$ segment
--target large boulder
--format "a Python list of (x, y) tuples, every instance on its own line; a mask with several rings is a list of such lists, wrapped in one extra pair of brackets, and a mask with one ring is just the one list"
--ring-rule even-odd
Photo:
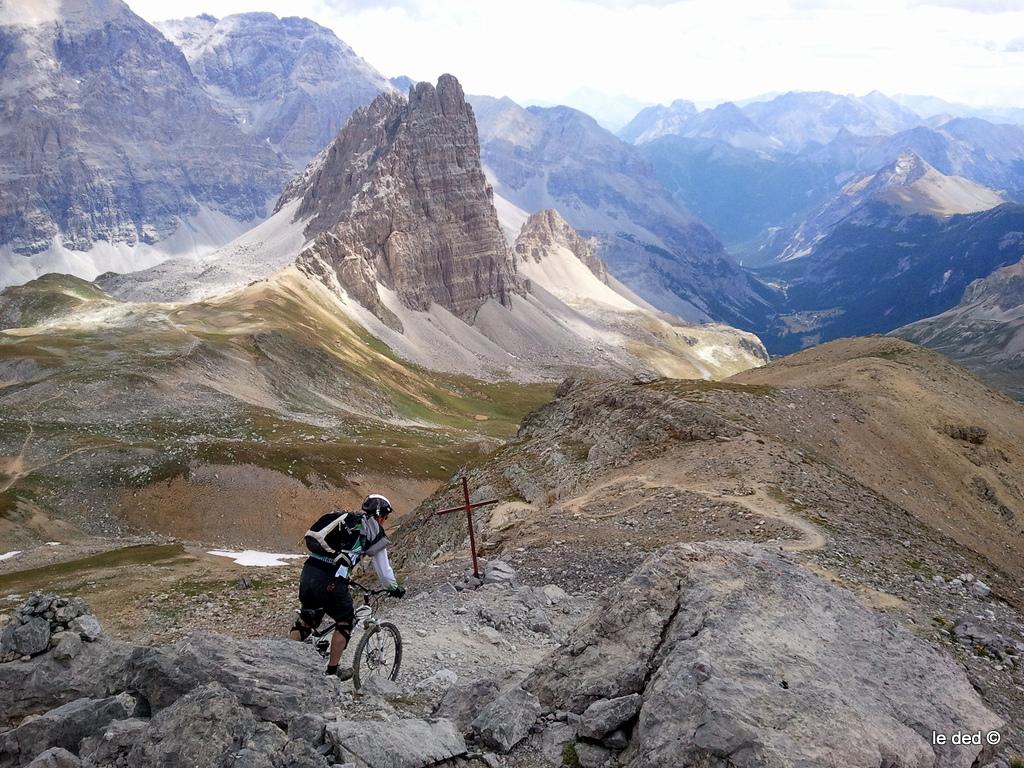
[(472, 679), (459, 679), (445, 692), (434, 712), (434, 716), (451, 720), (461, 729), (466, 729), (482, 710), (500, 694), (500, 687), (498, 681), (489, 677)]
[(121, 694), (99, 700), (84, 698), (73, 701), (58, 707), (38, 717), (29, 719), (19, 726), (0, 734), (0, 764), (3, 768), (25, 765), (50, 748), (76, 749), (81, 741), (104, 727), (112, 721), (130, 717), (135, 713), (136, 700), (128, 694)]
[(594, 702), (585, 710), (580, 721), (579, 734), (584, 737), (600, 740), (625, 725), (637, 715), (641, 705), (641, 696), (635, 692), (630, 694), (612, 699), (605, 699)]
[(508, 752), (528, 735), (541, 711), (541, 707), (535, 695), (518, 685), (503, 692), (481, 710), (471, 725), (472, 730), (479, 735), (481, 742), (488, 747), (504, 753)]
[(85, 643), (72, 658), (59, 658), (53, 653), (41, 654), (26, 662), (18, 661), (0, 664), (0, 727), (9, 726), (26, 716), (41, 713), (80, 698), (102, 698), (125, 690), (125, 667), (134, 647), (117, 641), (101, 638), (98, 642)]
[(425, 768), (465, 755), (467, 751), (465, 741), (452, 722), (444, 719), (433, 721), (403, 719), (380, 722), (355, 721), (343, 719), (328, 723), (326, 733), (340, 763), (353, 763), (360, 768)]
[(995, 731), (1002, 723), (983, 703), (953, 659), (859, 602), (854, 595), (825, 581), (781, 554), (752, 545), (709, 543), (668, 547), (647, 560), (630, 579), (604, 596), (597, 611), (525, 681), (548, 710), (569, 709), (581, 714), (599, 700), (639, 694), (642, 701), (634, 727), (624, 734), (620, 764), (628, 768), (692, 765), (741, 768), (825, 765), (836, 755), (845, 768), (877, 768), (881, 765), (908, 768), (970, 768), (983, 753), (984, 746), (932, 745), (931, 733)]
[(128, 661), (127, 686), (144, 696), (155, 712), (169, 706), (181, 696), (209, 682), (217, 682), (233, 693), (243, 705), (251, 709), (260, 719), (285, 724), (302, 712), (329, 710), (338, 704), (338, 683), (323, 676), (322, 661), (307, 645), (287, 640), (237, 640), (207, 633), (197, 633), (169, 647), (155, 648), (139, 647)]
[(32, 762), (28, 764), (28, 768), (80, 768), (81, 762), (76, 755), (60, 747), (55, 747), (45, 751), (35, 758)]
[(208, 683), (181, 697), (153, 717), (149, 728), (143, 731), (128, 756), (127, 764), (137, 768), (177, 768), (181, 766), (225, 766), (228, 755), (236, 754), (256, 732), (257, 722), (252, 712), (241, 704), (237, 697), (218, 683)]

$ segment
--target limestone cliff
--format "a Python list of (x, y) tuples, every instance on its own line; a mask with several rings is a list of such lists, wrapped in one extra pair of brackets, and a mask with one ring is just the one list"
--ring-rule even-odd
[(493, 197), (480, 165), (478, 137), (474, 115), (456, 78), (444, 74), (436, 85), (420, 83), (410, 89), (408, 99), (392, 93), (381, 94), (370, 106), (358, 110), (333, 142), (286, 190), (277, 207), (299, 198), (296, 217), (308, 219), (306, 234), (315, 239), (297, 260), (301, 269), (348, 293), (386, 322), (398, 322), (382, 301), (378, 284), (394, 291), (402, 305), (424, 311), (435, 303), (471, 323), (480, 307), (491, 298), (509, 306), (511, 293), (522, 292), (493, 204)]

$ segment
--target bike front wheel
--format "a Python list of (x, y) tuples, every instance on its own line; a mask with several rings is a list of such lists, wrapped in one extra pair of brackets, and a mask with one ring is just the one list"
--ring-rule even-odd
[(402, 657), (402, 638), (396, 625), (383, 621), (364, 632), (355, 650), (353, 665), (353, 683), (356, 689), (370, 677), (380, 676), (390, 680), (395, 680), (399, 673)]

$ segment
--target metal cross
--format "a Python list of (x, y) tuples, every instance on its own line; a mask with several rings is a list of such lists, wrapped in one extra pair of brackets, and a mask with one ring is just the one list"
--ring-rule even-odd
[(494, 499), (473, 503), (471, 503), (469, 494), (467, 477), (462, 476), (462, 484), (464, 500), (463, 505), (453, 507), (437, 511), (434, 515), (443, 515), (462, 510), (466, 512), (472, 557), (474, 577), (479, 578), (479, 572), (472, 511), (477, 508), (494, 504), (499, 503), (500, 499)]

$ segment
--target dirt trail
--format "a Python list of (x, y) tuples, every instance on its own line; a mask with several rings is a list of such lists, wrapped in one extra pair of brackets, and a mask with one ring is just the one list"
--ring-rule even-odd
[(709, 499), (725, 500), (743, 507), (757, 515), (772, 519), (797, 530), (802, 534), (802, 538), (782, 541), (782, 550), (793, 552), (809, 552), (823, 549), (827, 544), (827, 538), (815, 524), (791, 512), (784, 503), (772, 498), (765, 487), (754, 488), (753, 494), (742, 494), (730, 493), (704, 483), (700, 483), (672, 468), (671, 461), (664, 466), (659, 466), (658, 470), (665, 470), (665, 474), (615, 474), (589, 487), (587, 491), (565, 502), (563, 507), (569, 511), (579, 511), (589, 502), (599, 498), (613, 486), (621, 484), (625, 478), (638, 482), (651, 489), (671, 488), (701, 495)]

